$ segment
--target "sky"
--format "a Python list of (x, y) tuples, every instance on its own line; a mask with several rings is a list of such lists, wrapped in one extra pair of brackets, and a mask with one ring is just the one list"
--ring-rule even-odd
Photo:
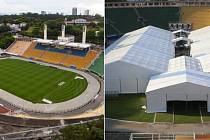
[(96, 13), (100, 14), (104, 16), (104, 0), (0, 0), (0, 14), (17, 14), (25, 12), (34, 12), (39, 13), (42, 11), (46, 11), (48, 14), (48, 12), (53, 13), (60, 12), (58, 13), (70, 14), (72, 13), (72, 9), (73, 7), (77, 7), (78, 9), (78, 13), (80, 13), (80, 11), (83, 15), (85, 9), (86, 10), (89, 9), (91, 15)]

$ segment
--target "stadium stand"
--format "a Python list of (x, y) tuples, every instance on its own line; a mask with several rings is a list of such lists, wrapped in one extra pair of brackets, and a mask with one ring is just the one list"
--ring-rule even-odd
[(89, 68), (92, 72), (96, 73), (101, 76), (105, 75), (104, 74), (104, 53), (102, 52), (99, 57), (100, 58), (97, 58), (94, 62)]
[(106, 36), (113, 35), (118, 35), (126, 33), (140, 28), (149, 25), (151, 25), (165, 29), (168, 29), (168, 23), (171, 22), (175, 22), (179, 21), (179, 8), (175, 7), (165, 8), (155, 7), (152, 7), (148, 8), (113, 8), (107, 9), (105, 10), (106, 14)]
[(91, 65), (92, 62), (96, 57), (98, 53), (99, 52), (97, 52), (94, 50), (90, 50), (85, 57), (80, 57), (72, 55), (67, 55), (65, 59), (61, 62), (64, 66), (71, 67), (69, 66), (74, 66), (79, 69), (85, 68)]
[(191, 23), (192, 23), (193, 30), (197, 29), (210, 25), (210, 7), (182, 7), (180, 11), (180, 14), (182, 22)]
[(60, 64), (62, 60), (66, 57), (66, 54), (61, 53), (51, 52), (47, 51), (49, 52), (45, 52), (44, 55), (42, 55), (39, 59), (43, 61), (56, 64)]
[(32, 43), (33, 42), (27, 41), (20, 41), (18, 40), (14, 42), (7, 50), (7, 52), (9, 52), (17, 55), (21, 55), (29, 48)]
[(53, 47), (55, 48), (48, 46), (35, 43), (37, 42), (31, 41), (21, 40), (17, 40), (7, 49), (7, 53), (8, 52), (21, 56), (25, 58), (43, 61), (46, 62), (56, 64), (60, 64), (69, 67), (73, 66), (74, 67), (78, 69), (81, 69), (89, 67), (96, 58), (99, 53), (99, 51), (97, 50), (90, 50), (90, 51), (87, 49), (82, 50), (65, 48), (59, 48)]
[(36, 49), (34, 49), (36, 45), (35, 41), (34, 43), (33, 41), (32, 43), (28, 49), (24, 52), (22, 56), (26, 58), (29, 58), (38, 59), (43, 55), (44, 51)]

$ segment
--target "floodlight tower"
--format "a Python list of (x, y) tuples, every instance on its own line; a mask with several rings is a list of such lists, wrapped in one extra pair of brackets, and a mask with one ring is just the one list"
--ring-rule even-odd
[(47, 40), (47, 26), (48, 25), (44, 24), (44, 40)]
[(86, 42), (86, 36), (87, 26), (85, 25), (83, 26), (83, 30), (82, 43), (85, 44)]
[(65, 37), (65, 25), (62, 25), (61, 29), (62, 31), (62, 37)]

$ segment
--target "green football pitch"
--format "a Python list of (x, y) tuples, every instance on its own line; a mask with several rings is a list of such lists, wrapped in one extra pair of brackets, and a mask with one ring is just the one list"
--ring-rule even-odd
[(66, 101), (76, 97), (82, 93), (86, 89), (88, 84), (86, 79), (79, 78), (75, 79), (76, 76), (82, 77), (82, 76), (72, 72), (68, 71), (60, 70), (55, 68), (44, 66), (21, 60), (11, 59), (2, 59), (0, 62), (0, 89), (4, 90), (10, 93), (28, 101), (35, 103), (43, 103), (42, 100), (45, 99), (49, 100), (55, 103)]

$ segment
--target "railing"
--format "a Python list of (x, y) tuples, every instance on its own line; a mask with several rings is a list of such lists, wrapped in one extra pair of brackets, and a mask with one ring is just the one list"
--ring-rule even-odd
[(210, 6), (210, 2), (209, 0), (190, 1), (191, 0), (187, 1), (176, 0), (174, 1), (141, 1), (133, 0), (135, 1), (119, 2), (106, 2), (105, 5), (106, 8), (130, 8), (128, 7), (132, 8), (133, 6), (133, 8), (140, 7), (138, 8), (151, 7), (174, 7), (191, 6)]

